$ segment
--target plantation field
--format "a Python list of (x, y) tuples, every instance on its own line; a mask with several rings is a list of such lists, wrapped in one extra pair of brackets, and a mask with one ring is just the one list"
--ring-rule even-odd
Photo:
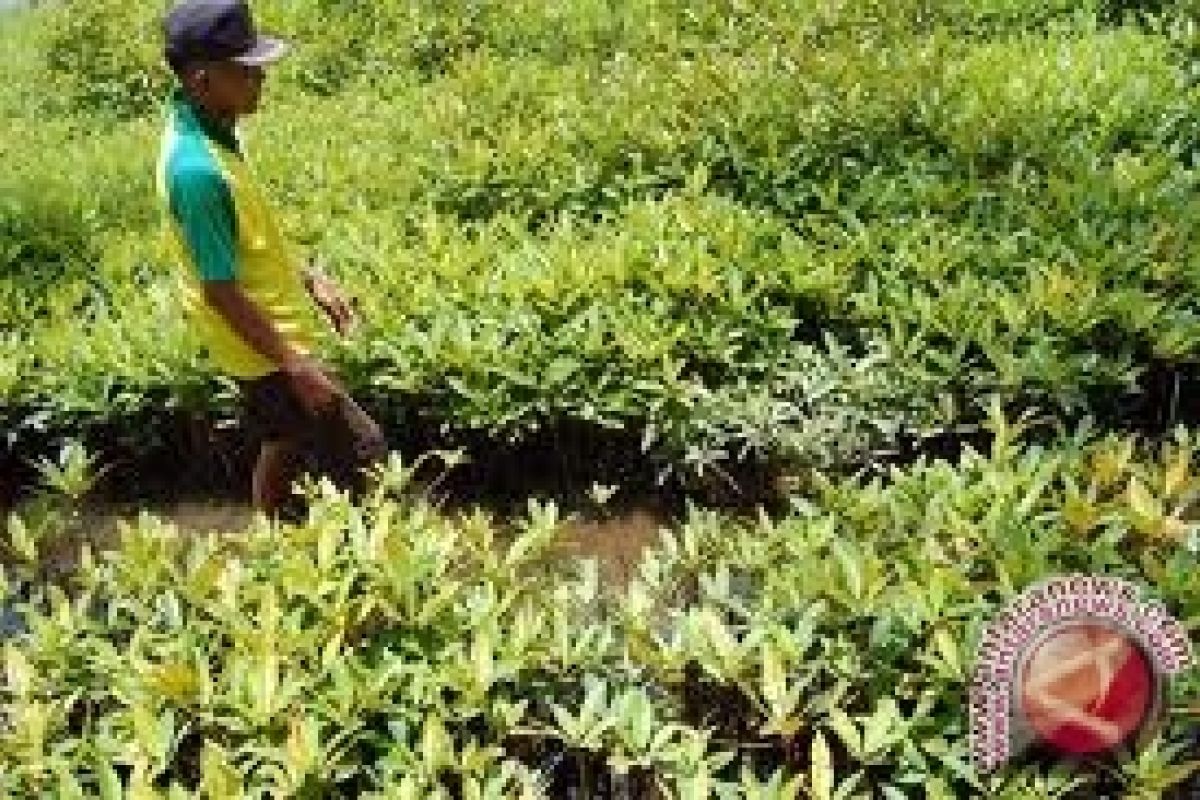
[[(893, 0), (887, 4), (830, 0), (513, 0), (260, 0), (262, 26), (296, 39), (296, 53), (269, 74), (263, 110), (245, 128), (252, 160), (300, 257), (317, 253), (358, 301), (363, 323), (349, 339), (322, 342), (329, 363), (383, 423), (397, 452), (386, 486), (360, 508), (316, 488), (304, 523), (235, 522), (214, 533), (145, 516), (101, 542), (83, 509), (94, 494), (152, 506), (150, 496), (244, 490), (248, 462), (233, 387), (209, 368), (180, 315), (152, 183), (169, 80), (158, 60), (159, 2), (67, 0), (0, 18), (0, 501), (11, 504), (2, 584), (24, 621), (4, 651), (0, 797), (109, 797), (1186, 797), (1200, 742), (1193, 716), (1176, 713), (1152, 748), (1115, 764), (1025, 765), (992, 777), (976, 774), (968, 759), (965, 693), (975, 645), (989, 617), (1033, 581), (1075, 571), (1129, 577), (1194, 629), (1200, 620), (1197, 445), (1200, 337), (1198, 16), (1189, 0)], [(674, 512), (619, 571), (573, 553), (561, 510), (586, 508), (601, 538), (619, 506), (653, 501)], [(451, 514), (411, 490), (413, 459), (434, 448), (450, 459), (443, 488), (502, 513)], [(1195, 705), (1195, 675), (1174, 686), (1173, 706)]]
[[(633, 432), (662, 471), (693, 473), (741, 456), (825, 465), (865, 459), (903, 432), (917, 437), (977, 425), (990, 401), (1146, 427), (1191, 417), (1196, 339), (1191, 28), (1171, 16), (1157, 28), (1109, 23), (1085, 6), (1002, 3), (897, 6), (891, 15), (818, 2), (655, 6), (585, 3), (568, 13), (531, 2), (502, 13), (487, 4), (442, 10), (416, 3), (360, 11), (320, 38), (300, 5), (264, 6), (264, 18), (306, 42), (268, 87), (267, 109), (251, 128), (252, 151), (300, 250), (321, 253), (360, 299), (367, 324), (350, 344), (330, 348), (346, 380), (403, 430), (434, 430), (504, 442), (568, 424)], [(112, 1), (32, 16), (6, 43), (16, 75), (4, 90), (4, 308), (0, 394), (9, 447), (33, 452), (59, 434), (122, 435), (147, 448), (173, 415), (229, 413), (229, 391), (217, 391), (178, 317), (156, 241), (159, 221), (150, 190), (165, 79), (157, 65), (152, 12)], [(147, 30), (147, 42), (125, 48), (127, 30)]]

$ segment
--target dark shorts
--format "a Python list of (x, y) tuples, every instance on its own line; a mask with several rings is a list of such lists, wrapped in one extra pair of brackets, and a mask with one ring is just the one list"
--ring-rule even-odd
[(251, 435), (259, 442), (286, 443), (294, 448), (297, 455), (311, 471), (328, 476), (341, 488), (359, 494), (364, 486), (362, 471), (381, 461), (387, 453), (386, 442), (379, 427), (349, 395), (339, 395), (329, 408), (318, 414), (312, 414), (303, 406), (283, 372), (275, 372), (261, 378), (240, 382), (247, 425)]

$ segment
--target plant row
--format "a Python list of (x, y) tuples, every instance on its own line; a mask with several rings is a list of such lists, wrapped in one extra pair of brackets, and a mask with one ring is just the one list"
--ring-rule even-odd
[[(1146, 370), (1189, 370), (1196, 348), (1194, 112), (1183, 36), (1074, 21), (1061, 28), (979, 39), (937, 25), (885, 40), (835, 39), (824, 49), (798, 45), (803, 37), (688, 50), (634, 48), (628, 58), (551, 60), (480, 50), (426, 81), (393, 75), (325, 97), (279, 96), (251, 150), (297, 242), (324, 255), (363, 305), (367, 324), (354, 341), (329, 352), (353, 389), (439, 428), (512, 439), (568, 421), (637, 430), (657, 458), (702, 465), (745, 452), (826, 463), (860, 456), (895, 434), (974, 424), (991, 398), (1071, 414), (1103, 411), (1112, 397), (1135, 392)], [(162, 427), (141, 422), (178, 413), (228, 414), (232, 392), (216, 387), (178, 316), (171, 273), (154, 241), (159, 226), (151, 185), (159, 119), (109, 125), (80, 112), (36, 120), (24, 106), (5, 105), (15, 122), (2, 145), (14, 167), (1, 178), (0, 393), (7, 446), (111, 426), (137, 440)], [(711, 27), (702, 27), (716, 44), (737, 36)], [(33, 29), (59, 18), (33, 15)]]
[[(592, 796), (633, 786), (671, 797), (1046, 797), (1155, 796), (1183, 789), (1190, 727), (1174, 718), (1149, 750), (1111, 762), (1058, 767), (1020, 765), (989, 777), (975, 773), (968, 756), (966, 688), (983, 624), (1030, 582), (1076, 571), (1124, 577), (1144, 587), (1190, 627), (1198, 620), (1195, 437), (1181, 428), (1159, 449), (1079, 431), (1050, 448), (1025, 445), (1021, 426), (994, 415), (992, 450), (897, 471), (886, 481), (811, 476), (783, 519), (738, 520), (696, 510), (646, 554), (628, 587), (603, 586), (591, 560), (564, 570), (553, 554), (561, 523), (553, 505), (530, 504), (528, 518), (506, 528), (480, 513), (451, 520), (405, 490), (411, 470), (393, 460), (370, 501), (354, 507), (327, 487), (309, 487), (313, 503), (303, 523), (282, 526), (260, 519), (238, 535), (194, 536), (148, 516), (126, 526), (111, 552), (97, 549), (66, 506), (42, 503), (9, 518), (5, 585), (25, 630), (5, 644), (0, 737), (0, 793), (24, 797), (489, 797)], [(75, 545), (74, 570), (47, 582), (45, 554), (63, 549)], [(1176, 705), (1198, 686), (1192, 673), (1174, 688)]]

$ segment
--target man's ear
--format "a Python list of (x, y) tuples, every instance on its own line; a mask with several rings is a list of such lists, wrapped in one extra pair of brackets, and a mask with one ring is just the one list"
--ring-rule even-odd
[(209, 72), (205, 66), (195, 65), (188, 68), (183, 77), (183, 83), (191, 93), (196, 93), (199, 91), (207, 88), (209, 81)]

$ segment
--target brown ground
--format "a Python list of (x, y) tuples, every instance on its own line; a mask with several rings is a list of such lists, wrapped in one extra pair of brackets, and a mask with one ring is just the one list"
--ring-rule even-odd
[[(626, 586), (634, 574), (643, 551), (658, 542), (660, 529), (671, 524), (659, 511), (642, 508), (615, 511), (601, 519), (582, 519), (577, 515), (565, 521), (554, 549), (563, 558), (595, 558), (606, 583), (611, 586)], [(229, 500), (187, 500), (165, 505), (146, 507), (141, 509), (174, 523), (181, 529), (199, 532), (234, 532), (247, 528), (254, 514), (247, 504)], [(114, 540), (120, 520), (135, 521), (139, 512), (139, 507), (94, 505), (84, 511), (84, 526), (90, 541), (101, 547)]]
[(559, 540), (558, 548), (564, 557), (595, 558), (598, 562), (602, 577), (610, 586), (626, 586), (633, 577), (644, 550), (658, 544), (660, 528), (670, 525), (666, 520), (647, 510), (633, 509), (602, 520), (567, 522)]

